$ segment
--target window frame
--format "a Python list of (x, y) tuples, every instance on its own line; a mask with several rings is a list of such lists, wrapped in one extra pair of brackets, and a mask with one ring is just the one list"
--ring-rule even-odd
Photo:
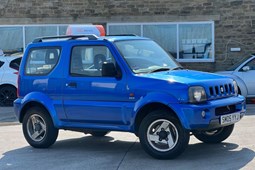
[[(195, 21), (193, 22), (152, 22), (138, 23), (134, 22), (126, 23), (107, 23), (107, 34), (109, 34), (110, 25), (111, 26), (116, 26), (121, 25), (119, 26), (130, 25), (140, 25), (140, 30), (141, 36), (144, 36), (143, 27), (146, 25), (175, 25), (177, 26), (176, 35), (176, 50), (177, 56), (176, 60), (179, 62), (184, 62), (182, 63), (189, 62), (215, 62), (215, 26), (214, 21)], [(211, 42), (212, 40), (211, 46), (211, 50), (212, 58), (204, 59), (180, 59), (180, 53), (179, 55), (180, 50), (179, 35), (179, 26), (183, 24), (187, 24), (185, 25), (191, 24), (195, 24), (199, 25), (200, 24), (210, 24), (212, 32), (211, 33)]]
[[(23, 53), (25, 48), (23, 47), (25, 47), (24, 44), (24, 27), (21, 26), (23, 25), (1, 25), (0, 28), (21, 28), (22, 34), (22, 48), (23, 52), (22, 50)], [(3, 48), (2, 50), (4, 51)], [(0, 48), (1, 50), (1, 46)], [(19, 52), (18, 50), (17, 52)]]

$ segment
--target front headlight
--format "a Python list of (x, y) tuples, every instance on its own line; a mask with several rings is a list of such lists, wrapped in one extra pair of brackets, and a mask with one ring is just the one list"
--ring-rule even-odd
[(200, 86), (192, 86), (194, 87), (190, 87), (189, 90), (189, 102), (192, 103), (197, 103), (202, 102), (207, 100), (206, 94), (204, 88)]
[(235, 95), (238, 95), (238, 87), (236, 81), (233, 81), (234, 89)]

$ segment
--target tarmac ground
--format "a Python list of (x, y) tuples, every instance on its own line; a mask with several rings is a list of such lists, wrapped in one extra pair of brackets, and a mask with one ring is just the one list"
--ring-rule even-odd
[(246, 170), (254, 169), (255, 165), (255, 105), (247, 105), (247, 114), (240, 122), (236, 123), (235, 128), (231, 136), (220, 144), (206, 144), (199, 141), (195, 137), (191, 136), (188, 148), (186, 149), (184, 153), (174, 160), (158, 160), (151, 157), (144, 152), (140, 145), (139, 140), (134, 134), (122, 132), (110, 132), (107, 136), (98, 138), (81, 133), (61, 130), (55, 144), (51, 147), (47, 149), (36, 149), (30, 146), (24, 138), (21, 125), (17, 121), (13, 114), (12, 108), (0, 108), (0, 170), (19, 169), (19, 170), (50, 169), (56, 170), (61, 169), (82, 169), (127, 170), (131, 169), (138, 170), (144, 169), (148, 170), (155, 169), (181, 169), (198, 170), (196, 169), (210, 170), (221, 169), (225, 170), (248, 169)]

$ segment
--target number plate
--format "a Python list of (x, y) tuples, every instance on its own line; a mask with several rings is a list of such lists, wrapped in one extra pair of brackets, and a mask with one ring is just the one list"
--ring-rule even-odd
[(240, 120), (240, 113), (235, 113), (226, 115), (220, 117), (220, 122), (222, 125), (236, 122)]

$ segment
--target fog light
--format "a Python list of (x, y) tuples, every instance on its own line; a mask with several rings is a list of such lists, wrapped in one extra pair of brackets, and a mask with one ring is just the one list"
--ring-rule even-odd
[(206, 114), (205, 110), (204, 112), (203, 110), (201, 113), (202, 118), (205, 118)]

